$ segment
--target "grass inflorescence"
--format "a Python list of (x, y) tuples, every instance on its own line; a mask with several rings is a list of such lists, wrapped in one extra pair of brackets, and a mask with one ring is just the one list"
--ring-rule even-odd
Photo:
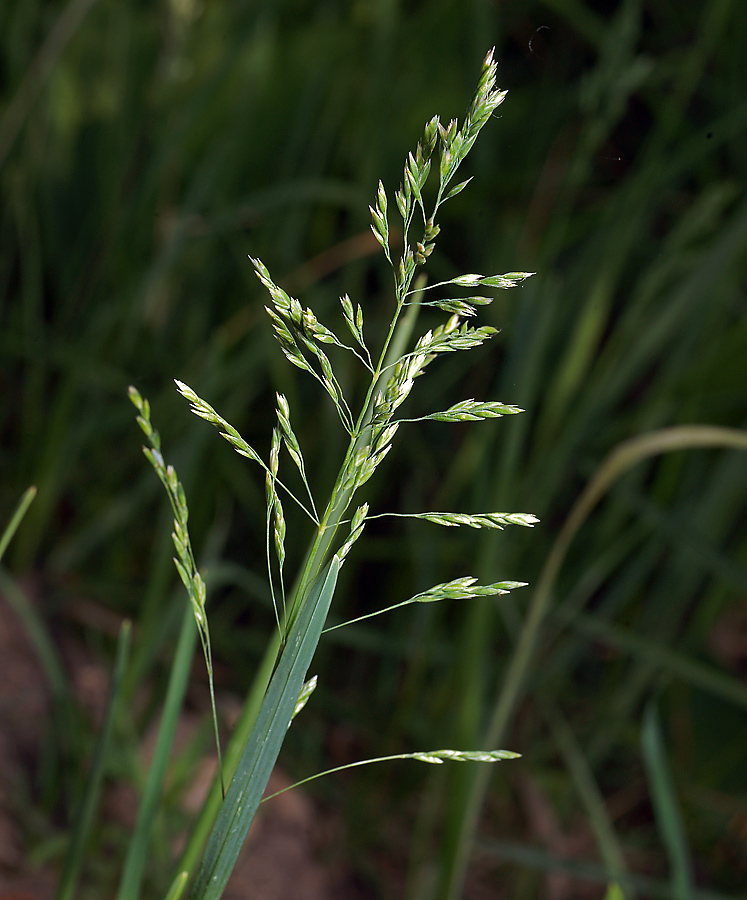
[[(362, 306), (355, 309), (347, 295), (340, 300), (345, 323), (357, 348), (344, 343), (307, 308), (277, 285), (261, 260), (252, 259), (257, 276), (272, 300), (266, 308), (275, 337), (288, 361), (314, 377), (329, 397), (350, 440), (328, 500), (323, 504), (316, 501), (307, 476), (301, 445), (292, 428), (289, 402), (278, 393), (276, 421), (267, 463), (216, 410), (185, 383), (175, 382), (196, 415), (213, 425), (238, 453), (265, 470), (267, 574), (280, 638), (274, 672), (209, 838), (189, 896), (195, 900), (218, 900), (227, 883), (292, 718), (300, 712), (317, 682), (304, 682), (333, 599), (340, 567), (365, 528), (370, 505), (359, 494), (385, 459), (402, 422), (394, 414), (409, 395), (418, 376), (440, 355), (477, 348), (497, 332), (492, 326), (473, 327), (454, 312), (445, 323), (425, 332), (409, 351), (391, 352), (399, 344), (404, 307), (417, 307), (425, 288), (412, 289), (416, 273), (434, 250), (439, 228), (435, 220), (441, 206), (465, 187), (467, 182), (448, 188), (479, 133), (506, 94), (496, 88), (496, 66), (491, 52), (486, 58), (474, 100), (461, 127), (454, 119), (444, 128), (436, 116), (428, 122), (415, 154), (409, 155), (395, 203), (402, 219), (403, 246), (399, 262), (394, 262), (390, 251), (387, 194), (380, 181), (371, 226), (392, 268), (394, 309), (382, 347), (373, 352), (365, 338)], [(168, 492), (174, 513), (175, 564), (191, 600), (209, 674), (216, 736), (218, 728), (212, 684), (212, 656), (205, 603), (206, 591), (191, 550), (186, 499), (173, 467), (163, 461), (158, 433), (151, 427), (149, 403), (132, 387), (129, 395), (139, 411), (138, 422), (150, 441), (145, 453)], [(314, 529), (309, 551), (289, 597), (284, 574), (286, 523), (281, 490), (306, 514)], [(525, 585), (511, 580), (481, 586), (473, 576), (465, 576), (433, 587), (381, 612), (410, 604), (495, 596)], [(331, 345), (354, 354), (370, 378), (360, 410), (354, 414), (323, 345)], [(413, 515), (438, 525), (498, 529), (511, 525), (533, 526), (538, 520), (531, 514), (491, 512), (474, 515), (434, 512)], [(468, 400), (421, 418), (445, 422), (473, 422), (521, 412), (516, 406)], [(446, 760), (492, 762), (517, 756), (507, 751), (440, 751), (406, 754), (388, 758), (410, 758), (437, 764)], [(461, 276), (435, 286), (514, 288), (532, 273), (512, 273), (506, 276)], [(308, 494), (308, 506), (294, 496), (279, 478), (281, 446), (285, 446)], [(423, 196), (434, 159), (438, 182), (435, 200), (429, 207)], [(469, 297), (460, 302), (469, 318), (475, 313)], [(452, 312), (454, 301), (446, 301), (447, 311)], [(410, 236), (419, 227), (420, 239)]]

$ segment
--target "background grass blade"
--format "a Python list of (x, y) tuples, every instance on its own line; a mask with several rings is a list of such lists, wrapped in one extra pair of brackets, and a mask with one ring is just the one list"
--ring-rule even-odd
[[(613, 824), (604, 803), (602, 793), (594, 777), (591, 767), (567, 722), (554, 708), (545, 708), (545, 714), (566, 765), (571, 775), (574, 785), (586, 808), (599, 850), (608, 872), (608, 879), (612, 882), (625, 882), (628, 873), (623, 851)], [(622, 892), (620, 900), (626, 900), (626, 895)]]
[(642, 736), (642, 751), (651, 788), (651, 795), (661, 836), (666, 847), (669, 860), (673, 895), (678, 900), (693, 900), (693, 873), (684, 824), (667, 760), (663, 737), (655, 705), (652, 700), (645, 709)]
[(683, 680), (702, 689), (713, 696), (718, 697), (747, 711), (747, 686), (735, 677), (726, 674), (712, 666), (705, 665), (690, 657), (669, 649), (654, 641), (647, 640), (634, 633), (621, 629), (595, 617), (581, 614), (570, 620), (564, 619), (565, 625), (625, 650), (638, 655), (658, 668), (677, 676)]
[(0, 538), (0, 559), (1, 561), (6, 549), (23, 518), (28, 508), (36, 495), (36, 487), (31, 485), (24, 493), (10, 521), (5, 528)]
[[(535, 846), (526, 845), (515, 842), (480, 841), (480, 850), (496, 859), (515, 865), (523, 871), (531, 870), (552, 873), (567, 873), (583, 881), (604, 885), (607, 881), (608, 876), (605, 868), (599, 864), (572, 860), (552, 855)], [(630, 892), (638, 892), (641, 896), (665, 900), (678, 900), (670, 883), (649, 876), (629, 874), (625, 878), (623, 885)], [(733, 895), (695, 887), (693, 896), (695, 900), (731, 900)], [(609, 897), (616, 899), (623, 897), (621, 885), (612, 885), (605, 895), (605, 900)], [(617, 886), (617, 891), (610, 889)]]
[(84, 792), (81, 801), (65, 862), (55, 894), (55, 900), (71, 900), (76, 896), (80, 871), (86, 858), (88, 842), (93, 828), (103, 780), (108, 760), (111, 754), (110, 745), (113, 738), (116, 718), (120, 711), (118, 702), (128, 657), (131, 627), (129, 622), (124, 622), (120, 629), (113, 673), (104, 718), (96, 745)]
[[(613, 483), (628, 469), (650, 456), (691, 447), (726, 447), (747, 450), (747, 433), (734, 429), (723, 429), (704, 426), (683, 426), (633, 438), (623, 443), (610, 454), (577, 500), (563, 525), (543, 566), (502, 685), (499, 691), (485, 735), (485, 747), (495, 747), (503, 741), (515, 707), (526, 685), (526, 678), (542, 632), (542, 627), (550, 608), (556, 581), (570, 544), (590, 512)], [(461, 891), (467, 862), (480, 808), (486, 791), (489, 774), (479, 769), (473, 776), (471, 786), (465, 796), (465, 810), (459, 820), (459, 831), (452, 848), (452, 856), (444, 861), (446, 896), (456, 899)]]
[(39, 92), (50, 75), (66, 44), (71, 39), (96, 0), (71, 0), (59, 17), (29, 68), (24, 78), (0, 119), (0, 169), (5, 161)]
[(116, 900), (136, 900), (140, 895), (142, 881), (149, 853), (153, 824), (158, 811), (164, 787), (164, 780), (193, 660), (197, 631), (193, 611), (189, 604), (185, 604), (180, 634), (172, 665), (154, 752), (148, 771), (135, 827), (123, 868)]
[(187, 886), (188, 880), (188, 873), (185, 871), (179, 873), (175, 878), (164, 900), (179, 900)]

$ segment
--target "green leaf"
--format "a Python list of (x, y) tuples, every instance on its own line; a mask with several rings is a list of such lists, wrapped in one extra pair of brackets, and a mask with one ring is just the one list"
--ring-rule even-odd
[(289, 725), (304, 682), (304, 678), (319, 640), (336, 584), (340, 563), (335, 555), (320, 576), (303, 603), (290, 631), (256, 721), (242, 755), (211, 834), (190, 895), (190, 900), (219, 900), (227, 883), (265, 789)]
[[(158, 735), (141, 800), (136, 823), (129, 845), (116, 900), (137, 900), (151, 845), (153, 826), (161, 799), (166, 772), (193, 660), (195, 640), (197, 632), (190, 607), (185, 607), (180, 634), (170, 674), (168, 688), (158, 729)], [(183, 873), (182, 891), (186, 883), (186, 873)]]

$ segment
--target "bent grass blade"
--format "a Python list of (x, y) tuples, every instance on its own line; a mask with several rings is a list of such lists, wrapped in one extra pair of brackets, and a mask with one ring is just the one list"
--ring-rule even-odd
[[(700, 448), (715, 448), (747, 450), (747, 432), (738, 429), (701, 425), (686, 425), (662, 429), (634, 437), (621, 443), (610, 452), (574, 505), (558, 535), (546, 560), (531, 598), (526, 617), (500, 691), (495, 702), (484, 741), (488, 747), (502, 740), (522, 691), (551, 603), (554, 586), (571, 543), (592, 510), (617, 480), (628, 470), (643, 460), (673, 451)], [(444, 896), (452, 900), (459, 896), (465, 873), (469, 854), (488, 780), (478, 772), (467, 799), (454, 849), (446, 864), (448, 871)]]
[(33, 485), (24, 492), (11, 519), (0, 538), (0, 560), (1, 560), (7, 547), (26, 513), (37, 492), (37, 488)]

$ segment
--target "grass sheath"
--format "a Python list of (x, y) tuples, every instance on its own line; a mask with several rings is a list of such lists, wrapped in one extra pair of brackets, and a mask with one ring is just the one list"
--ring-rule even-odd
[(291, 720), (332, 599), (339, 569), (339, 559), (334, 556), (327, 569), (312, 590), (288, 637), (250, 737), (245, 747), (207, 845), (190, 894), (191, 899), (218, 900), (222, 895), (265, 789)]

